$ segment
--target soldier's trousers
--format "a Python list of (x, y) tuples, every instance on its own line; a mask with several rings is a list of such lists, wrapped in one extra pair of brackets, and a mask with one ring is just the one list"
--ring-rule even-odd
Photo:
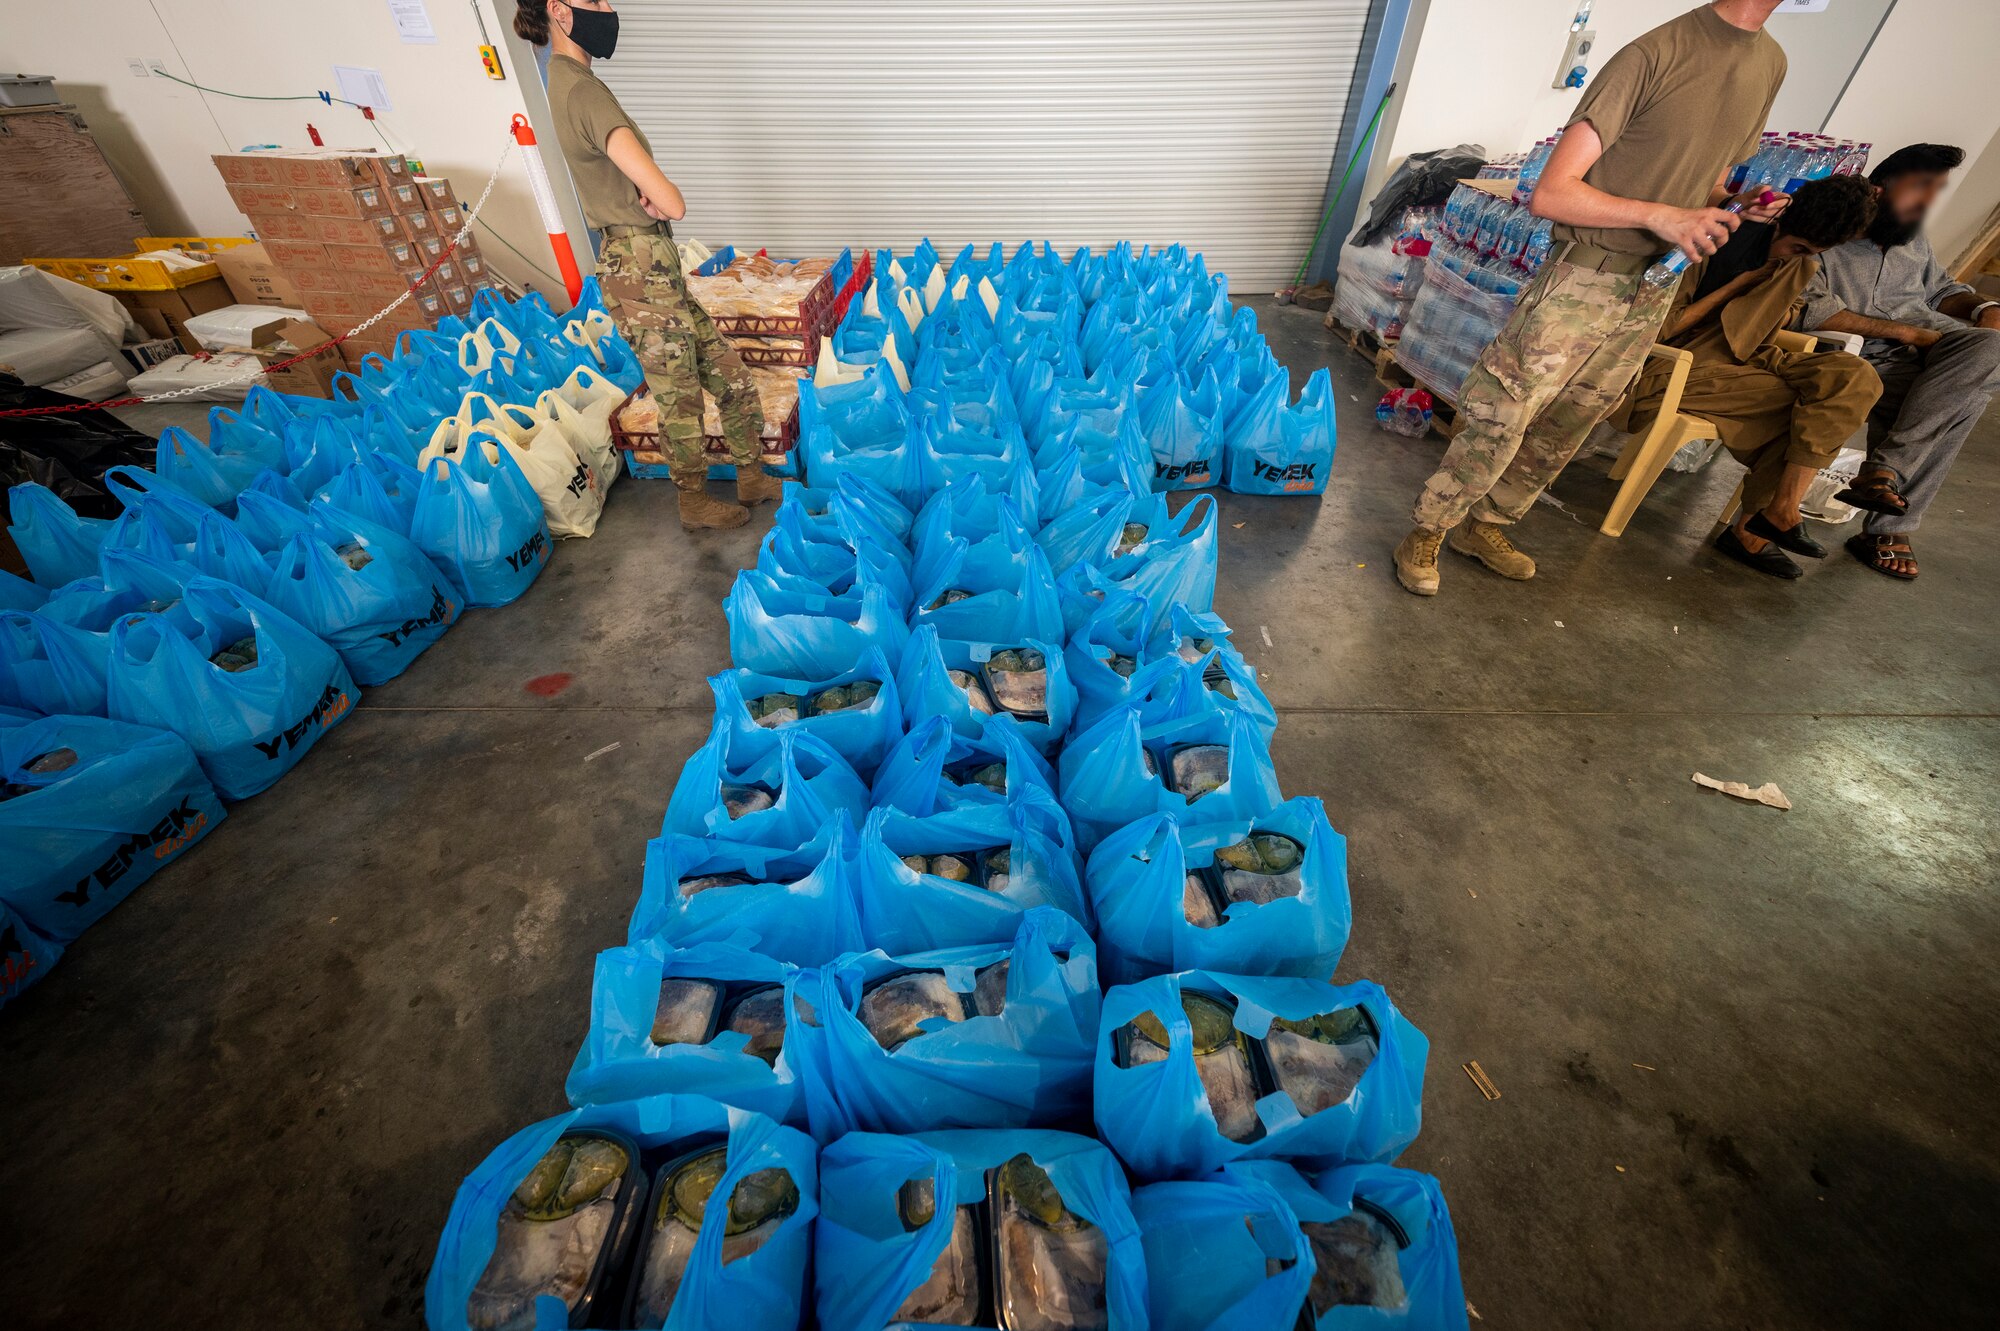
[(755, 465), (761, 460), (762, 414), (755, 383), (735, 349), (724, 340), (705, 311), (688, 294), (674, 241), (665, 233), (612, 228), (604, 242), (597, 263), (605, 307), (632, 348), (659, 407), (661, 451), (666, 454), (676, 484), (699, 484), (708, 465), (703, 446), (704, 389), (718, 401), (730, 461), (737, 466)]
[(1518, 521), (1576, 453), (1592, 429), (1612, 411), (1639, 370), (1671, 303), (1674, 286), (1648, 288), (1639, 276), (1607, 273), (1554, 260), (1546, 263), (1497, 338), (1487, 347), (1459, 394), (1462, 427), (1414, 505), (1415, 525), (1438, 533), (1455, 527), (1467, 516), (1503, 526)]

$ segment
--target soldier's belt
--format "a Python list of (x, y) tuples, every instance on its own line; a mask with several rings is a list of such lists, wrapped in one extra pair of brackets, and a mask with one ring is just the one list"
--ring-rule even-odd
[(610, 225), (602, 229), (602, 233), (605, 237), (613, 239), (646, 234), (663, 234), (671, 236), (669, 223), (657, 221), (646, 226), (619, 224)]
[(1552, 259), (1578, 267), (1616, 275), (1638, 275), (1646, 271), (1654, 261), (1652, 256), (1617, 253), (1583, 242), (1569, 242), (1550, 255)]

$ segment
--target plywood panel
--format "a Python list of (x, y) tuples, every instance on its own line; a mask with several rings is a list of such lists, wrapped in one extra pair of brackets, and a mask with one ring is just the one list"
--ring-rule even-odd
[(70, 107), (0, 110), (0, 227), (0, 265), (18, 264), (26, 257), (104, 257), (132, 253), (134, 239), (148, 230), (144, 219), (81, 120)]

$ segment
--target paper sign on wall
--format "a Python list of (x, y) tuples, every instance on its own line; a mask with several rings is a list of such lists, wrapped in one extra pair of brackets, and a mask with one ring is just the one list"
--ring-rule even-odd
[(400, 38), (405, 44), (434, 44), (438, 40), (426, 9), (423, 0), (386, 0)]
[(379, 69), (337, 65), (333, 67), (340, 98), (381, 111), (394, 111)]
[(1828, 9), (1830, 0), (1780, 0), (1780, 4), (1774, 13), (1780, 15), (1824, 12)]

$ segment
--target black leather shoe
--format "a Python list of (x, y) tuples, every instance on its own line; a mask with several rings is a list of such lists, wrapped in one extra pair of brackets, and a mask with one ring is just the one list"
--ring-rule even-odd
[(1745, 526), (1753, 534), (1773, 543), (1790, 552), (1814, 559), (1824, 559), (1829, 552), (1806, 532), (1803, 520), (1790, 528), (1779, 528), (1760, 511), (1747, 518)]
[(1763, 551), (1753, 553), (1744, 546), (1733, 528), (1727, 528), (1716, 538), (1715, 545), (1718, 550), (1733, 559), (1765, 574), (1787, 580), (1795, 580), (1802, 576), (1803, 570), (1774, 545), (1767, 546)]

